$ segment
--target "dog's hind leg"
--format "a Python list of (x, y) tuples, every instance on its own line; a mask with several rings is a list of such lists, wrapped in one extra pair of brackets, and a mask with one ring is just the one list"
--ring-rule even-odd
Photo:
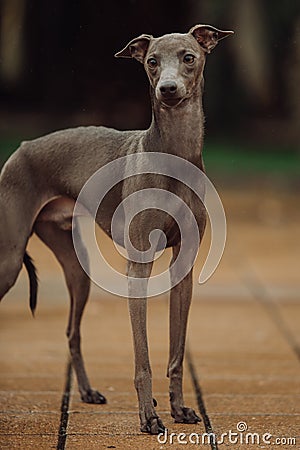
[(17, 251), (13, 249), (10, 250), (8, 255), (1, 251), (1, 244), (0, 247), (1, 258), (0, 265), (0, 301), (3, 297), (15, 283), (15, 282), (22, 267), (24, 253), (20, 251)]
[(0, 208), (0, 227), (1, 231), (0, 242), (0, 299), (0, 301), (15, 283), (22, 267), (28, 237), (24, 230), (20, 231), (13, 226), (12, 221), (7, 220), (5, 215), (6, 211), (2, 212)]
[(101, 404), (106, 403), (106, 399), (99, 392), (92, 389), (89, 382), (84, 365), (81, 349), (80, 325), (83, 311), (87, 301), (90, 287), (90, 282), (89, 278), (82, 268), (78, 261), (73, 245), (71, 230), (63, 230), (55, 222), (37, 222), (35, 226), (35, 232), (41, 239), (53, 252), (61, 265), (63, 269), (70, 296), (71, 303), (68, 327), (67, 328), (67, 333), (72, 362), (77, 378), (79, 391), (83, 401), (87, 403), (92, 403)]

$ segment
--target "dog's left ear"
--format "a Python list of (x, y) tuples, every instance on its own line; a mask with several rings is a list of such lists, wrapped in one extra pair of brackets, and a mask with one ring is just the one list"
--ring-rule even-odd
[(188, 31), (193, 35), (205, 52), (210, 53), (213, 48), (217, 45), (219, 41), (234, 33), (233, 31), (223, 31), (209, 25), (196, 25)]
[(114, 55), (115, 57), (134, 58), (139, 61), (139, 62), (144, 63), (144, 59), (148, 49), (150, 41), (153, 37), (154, 36), (144, 34), (129, 42), (125, 48), (119, 52)]

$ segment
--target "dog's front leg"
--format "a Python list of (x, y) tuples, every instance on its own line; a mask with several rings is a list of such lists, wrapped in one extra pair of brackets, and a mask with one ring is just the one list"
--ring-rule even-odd
[(179, 250), (179, 246), (173, 248), (173, 255), (170, 272), (171, 278), (172, 288), (170, 296), (170, 349), (168, 369), (168, 375), (170, 379), (170, 387), (169, 392), (170, 396), (171, 414), (177, 423), (196, 423), (201, 420), (197, 415), (193, 409), (184, 406), (182, 385), (183, 377), (183, 363), (188, 315), (192, 296), (192, 270), (187, 274), (183, 280), (176, 284), (178, 275), (178, 268), (176, 271), (172, 270), (172, 264), (177, 258)]
[[(157, 415), (154, 407), (152, 393), (152, 376), (148, 352), (146, 323), (147, 317), (147, 280), (150, 275), (152, 263), (142, 263), (130, 262), (128, 268), (129, 308), (132, 328), (135, 358), (135, 386), (138, 396), (141, 431), (146, 433), (155, 434), (164, 432), (165, 428), (162, 422)], [(135, 297), (137, 294), (139, 298)]]

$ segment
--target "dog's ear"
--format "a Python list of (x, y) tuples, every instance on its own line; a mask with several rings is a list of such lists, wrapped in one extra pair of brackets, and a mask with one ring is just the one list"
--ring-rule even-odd
[(153, 36), (144, 34), (129, 42), (125, 48), (119, 52), (114, 55), (115, 57), (134, 58), (139, 61), (139, 62), (144, 63), (144, 59), (148, 49), (150, 41), (152, 37)]
[(196, 25), (188, 31), (193, 35), (205, 52), (210, 53), (213, 48), (217, 45), (219, 41), (234, 33), (233, 31), (223, 31), (209, 25)]

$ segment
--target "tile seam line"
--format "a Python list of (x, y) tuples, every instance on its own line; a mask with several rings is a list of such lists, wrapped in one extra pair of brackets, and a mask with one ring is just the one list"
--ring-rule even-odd
[[(203, 393), (199, 383), (199, 381), (193, 361), (191, 355), (189, 347), (187, 345), (186, 356), (186, 360), (191, 378), (194, 389), (199, 410), (201, 416), (204, 424), (205, 430), (207, 434), (211, 434), (213, 436), (214, 434), (210, 419), (208, 415), (203, 397)], [(211, 450), (218, 450), (217, 443), (210, 439), (210, 444)]]
[(280, 312), (277, 303), (271, 300), (265, 287), (261, 281), (253, 274), (249, 275), (247, 276), (243, 275), (242, 280), (243, 282), (250, 292), (255, 300), (263, 307), (278, 330), (300, 363), (300, 348), (293, 334), (290, 330)]
[(300, 362), (300, 347), (292, 332), (287, 325), (279, 309), (278, 303), (271, 298), (263, 282), (257, 276), (250, 262), (240, 250), (236, 250), (236, 255), (233, 260), (233, 266), (236, 268), (241, 266), (241, 260), (243, 269), (241, 272), (239, 269), (239, 277), (241, 281), (256, 302), (263, 307), (271, 320), (278, 330), (281, 335), (287, 343), (289, 347)]
[(56, 450), (64, 450), (66, 445), (67, 433), (68, 424), (69, 420), (69, 411), (70, 397), (72, 385), (72, 377), (73, 379), (71, 362), (72, 361), (68, 360), (66, 368), (65, 382), (65, 386), (62, 397), (61, 404), (61, 414), (58, 435), (57, 445)]

